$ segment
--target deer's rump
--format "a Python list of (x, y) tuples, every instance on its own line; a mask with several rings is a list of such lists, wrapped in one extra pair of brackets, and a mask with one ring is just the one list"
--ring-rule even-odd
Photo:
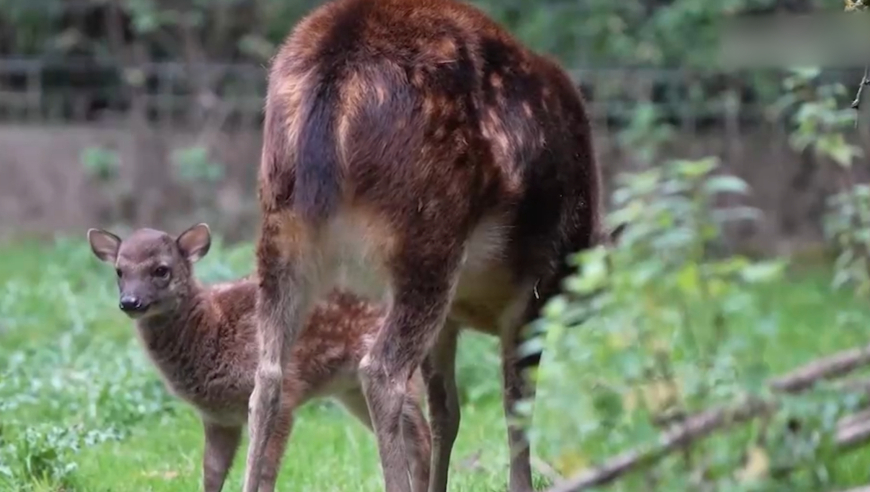
[(557, 268), (562, 256), (592, 244), (598, 232), (599, 177), (592, 150), (589, 124), (582, 99), (567, 75), (555, 64), (527, 50), (475, 8), (452, 0), (342, 0), (321, 6), (299, 24), (282, 48), (271, 70), (261, 174), (261, 199), (266, 210), (289, 207), (312, 223), (323, 223), (343, 204), (366, 209), (389, 221), (389, 229), (411, 234), (448, 224), (467, 238), (484, 219), (496, 216), (506, 231), (498, 248), (519, 282), (533, 276), (547, 276)]

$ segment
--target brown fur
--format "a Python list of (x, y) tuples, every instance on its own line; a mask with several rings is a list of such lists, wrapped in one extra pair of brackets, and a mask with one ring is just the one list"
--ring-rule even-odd
[[(582, 98), (566, 73), (554, 62), (527, 49), (478, 9), (455, 0), (333, 0), (313, 10), (295, 26), (273, 61), (269, 76), (259, 190), (262, 223), (257, 248), (260, 297), (259, 316), (262, 350), (251, 407), (245, 492), (255, 491), (263, 454), (280, 403), (282, 371), (317, 299), (336, 284), (387, 300), (390, 309), (363, 366), (364, 391), (373, 417), (387, 492), (411, 491), (401, 436), (401, 407), (408, 394), (407, 380), (422, 365), (428, 391), (433, 440), (430, 492), (445, 492), (451, 451), (460, 424), (454, 372), (457, 327), (464, 324), (499, 337), (502, 343), (505, 411), (510, 417), (517, 399), (534, 396), (534, 387), (523, 382), (522, 368), (539, 363), (538, 355), (522, 360), (515, 354), (523, 330), (568, 274), (567, 255), (605, 240), (600, 229), (600, 174), (592, 147), (590, 126)], [(510, 492), (532, 491), (528, 444), (522, 430), (509, 422)]]
[[(88, 232), (94, 254), (120, 269), (119, 288), (121, 296), (133, 296), (143, 301), (143, 311), (135, 314), (137, 333), (147, 352), (170, 390), (195, 408), (202, 418), (205, 436), (205, 451), (203, 459), (203, 485), (206, 492), (220, 491), (235, 454), (247, 415), (248, 400), (253, 390), (258, 357), (257, 333), (255, 319), (257, 284), (253, 277), (207, 286), (201, 285), (192, 275), (191, 259), (198, 259), (208, 251), (208, 228), (201, 224), (181, 235), (177, 241), (164, 232), (142, 228), (123, 241), (104, 231)], [(360, 361), (372, 343), (384, 314), (383, 308), (349, 293), (335, 291), (317, 305), (309, 318), (307, 335), (300, 337), (284, 370), (283, 390), (277, 425), (269, 438), (261, 491), (272, 491), (292, 424), (295, 409), (316, 397), (333, 397), (371, 430), (371, 422), (357, 373)], [(422, 396), (417, 388), (423, 385), (418, 373), (413, 396), (404, 407), (405, 433), (415, 471), (416, 490), (423, 492), (428, 484), (430, 444), (429, 428), (421, 409)], [(153, 272), (158, 265), (169, 267), (169, 279), (154, 278)]]

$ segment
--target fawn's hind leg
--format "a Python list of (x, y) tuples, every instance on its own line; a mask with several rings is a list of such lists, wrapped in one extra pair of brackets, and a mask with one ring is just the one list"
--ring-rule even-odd
[(413, 491), (426, 492), (429, 487), (431, 472), (432, 439), (430, 428), (425, 418), (422, 406), (423, 396), (423, 383), (419, 370), (409, 382), (408, 393), (403, 406), (403, 431), (405, 446), (413, 458), (411, 469)]
[(238, 448), (241, 437), (242, 426), (223, 426), (203, 420), (205, 442), (204, 447), (202, 468), (203, 476), (203, 492), (220, 492), (222, 489)]
[(455, 375), (455, 363), (459, 325), (452, 320), (448, 320), (443, 328), (434, 346), (423, 362), (422, 367), (428, 394), (428, 402), (432, 435), (431, 477), (428, 492), (446, 492), (448, 483), (449, 467), (453, 445), (457, 437), (460, 423), (460, 407)]

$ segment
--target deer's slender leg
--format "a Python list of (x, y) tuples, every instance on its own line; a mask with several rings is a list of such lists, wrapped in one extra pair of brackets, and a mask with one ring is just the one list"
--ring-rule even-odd
[[(410, 395), (405, 401), (403, 412), (403, 431), (405, 446), (411, 458), (412, 487), (415, 492), (426, 492), (428, 488), (430, 469), (431, 439), (429, 428), (423, 413), (418, 395)], [(361, 390), (354, 389), (339, 396), (340, 401), (348, 411), (370, 430), (374, 430), (365, 397)]]
[(448, 483), (449, 467), (453, 445), (458, 434), (460, 422), (460, 408), (455, 376), (455, 362), (459, 325), (448, 319), (437, 340), (422, 366), (427, 388), (432, 437), (431, 476), (428, 492), (446, 492)]
[(521, 356), (518, 351), (526, 337), (524, 332), (530, 324), (540, 316), (540, 311), (548, 299), (559, 292), (562, 280), (568, 272), (566, 263), (554, 272), (537, 280), (534, 288), (527, 289), (505, 313), (500, 321), (501, 327), (501, 345), (504, 411), (507, 422), (508, 441), (510, 453), (509, 492), (533, 492), (530, 453), (530, 445), (526, 431), (517, 421), (519, 416), (516, 407), (521, 400), (534, 401), (536, 389), (535, 383), (525, 371), (540, 364), (541, 357), (540, 353)]
[(313, 231), (296, 214), (286, 211), (264, 214), (262, 230), (257, 246), (257, 263), (259, 282), (257, 309), (260, 356), (255, 378), (255, 387), (249, 400), (249, 442), (246, 466), (244, 492), (258, 492), (269, 437), (274, 431), (280, 408), (283, 377), (293, 343), (303, 326), (320, 286), (314, 249)]
[(431, 470), (431, 456), (432, 446), (430, 428), (426, 421), (423, 411), (419, 392), (422, 388), (414, 388), (405, 399), (403, 410), (403, 434), (406, 449), (413, 460), (411, 464), (412, 488), (415, 492), (426, 492), (429, 486)]
[(242, 430), (240, 426), (221, 426), (207, 421), (203, 421), (205, 440), (203, 458), (203, 491), (208, 492), (221, 492), (227, 475), (239, 446)]
[(462, 251), (439, 251), (434, 245), (450, 244), (445, 237), (427, 237), (424, 231), (407, 236), (426, 243), (404, 245), (397, 250), (402, 254), (389, 264), (392, 277), (392, 306), (370, 352), (364, 358), (361, 365), (361, 377), (368, 406), (377, 438), (386, 492), (411, 492), (410, 473), (402, 434), (403, 420), (402, 415), (410, 378), (428, 353), (444, 323), (453, 292)]
[(276, 487), (276, 480), (293, 425), (293, 415), (291, 410), (286, 405), (282, 405), (283, 408), (277, 417), (274, 431), (269, 435), (264, 457), (264, 462), (262, 470), (262, 477), (259, 492), (274, 492)]
[(521, 362), (515, 351), (516, 347), (504, 347), (502, 351), (503, 392), (504, 410), (507, 422), (508, 440), (510, 455), (509, 492), (533, 492), (530, 459), (530, 447), (526, 432), (516, 421), (517, 417), (516, 404), (525, 399), (534, 399), (535, 389), (534, 383), (523, 379)]

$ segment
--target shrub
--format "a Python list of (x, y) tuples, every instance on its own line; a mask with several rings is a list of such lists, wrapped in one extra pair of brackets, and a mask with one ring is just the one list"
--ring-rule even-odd
[[(758, 217), (753, 209), (742, 207), (723, 208), (716, 205), (723, 194), (748, 194), (747, 185), (736, 177), (716, 174), (717, 160), (710, 158), (696, 161), (675, 161), (638, 173), (622, 176), (613, 197), (614, 209), (608, 219), (614, 224), (628, 224), (616, 246), (581, 252), (570, 259), (579, 270), (566, 281), (564, 293), (550, 300), (537, 327), (541, 334), (532, 343), (545, 347), (545, 360), (538, 372), (539, 388), (532, 439), (562, 475), (571, 475), (621, 451), (650, 449), (659, 443), (661, 428), (706, 409), (725, 407), (768, 397), (769, 355), (777, 350), (772, 344), (781, 324), (778, 311), (756, 293), (761, 285), (784, 278), (786, 261), (758, 261), (726, 253), (718, 246), (724, 224)], [(765, 485), (767, 490), (798, 490), (797, 483), (770, 472), (812, 463), (816, 478), (827, 473), (833, 457), (831, 436), (838, 419), (857, 404), (856, 398), (834, 398), (822, 388), (809, 394), (787, 398), (776, 417), (715, 437), (686, 445), (683, 453), (666, 459), (646, 473), (619, 482), (613, 490), (746, 490)]]

